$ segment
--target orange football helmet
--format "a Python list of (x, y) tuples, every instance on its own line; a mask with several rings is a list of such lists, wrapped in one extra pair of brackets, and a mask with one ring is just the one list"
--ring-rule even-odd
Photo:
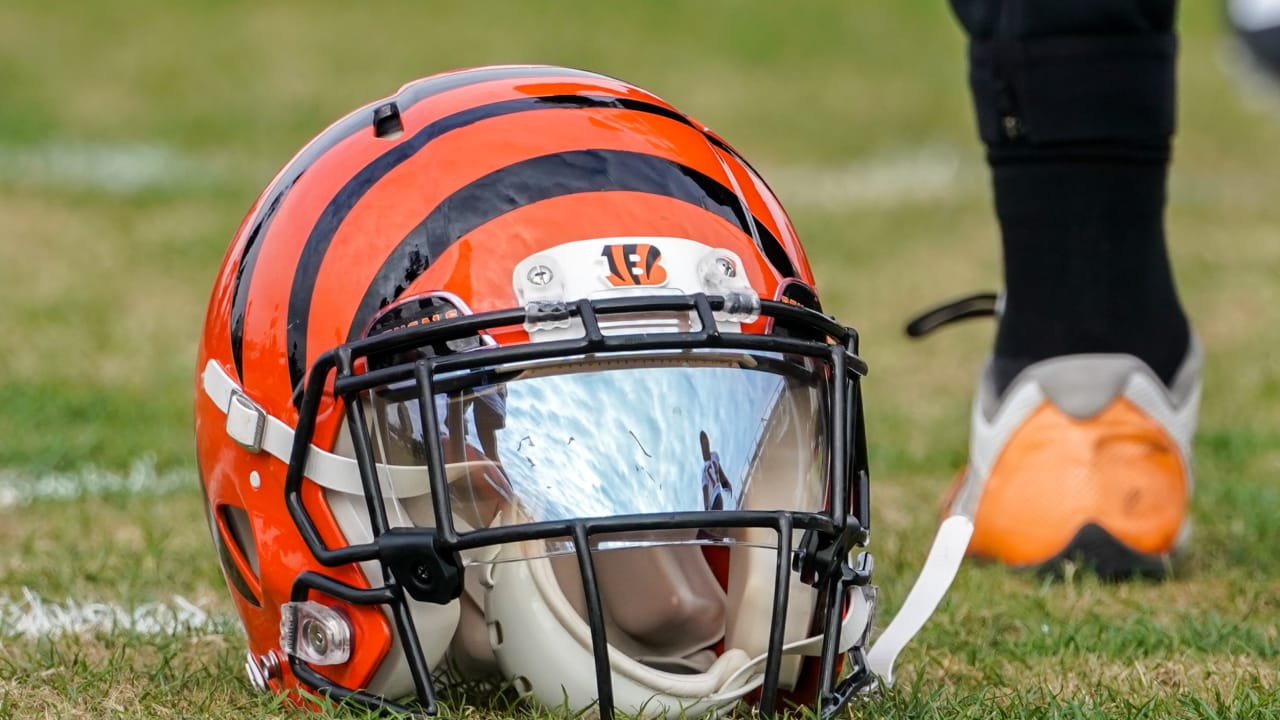
[(662, 715), (701, 714), (746, 700), (770, 712), (780, 699), (818, 703), (830, 714), (871, 681), (862, 654), (875, 601), (868, 555), (853, 553), (868, 539), (868, 481), (855, 332), (822, 314), (808, 262), (782, 206), (757, 173), (716, 134), (643, 89), (598, 74), (559, 67), (511, 66), (463, 70), (421, 79), (342, 118), (305, 146), (268, 185), (238, 229), (216, 279), (199, 350), (195, 416), (198, 460), (214, 542), (249, 644), (248, 674), (259, 689), (312, 691), (377, 707), (434, 715), (440, 683), (491, 677), (547, 705)]

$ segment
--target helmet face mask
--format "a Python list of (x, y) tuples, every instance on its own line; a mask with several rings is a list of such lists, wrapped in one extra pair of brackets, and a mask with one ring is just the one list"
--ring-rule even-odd
[(196, 406), (197, 453), (215, 546), (248, 638), (250, 680), (261, 689), (314, 692), (371, 706), (434, 714), (441, 686), (490, 679), (546, 705), (665, 716), (705, 714), (745, 701), (771, 713), (781, 703), (817, 704), (829, 715), (874, 681), (864, 651), (876, 602), (868, 553), (869, 485), (856, 333), (822, 313), (810, 268), (788, 219), (766, 184), (724, 141), (656, 97), (621, 81), (563, 67), (510, 66), (460, 71), (419, 80), (337, 122), (306, 146), (270, 184), (237, 232), (214, 287), (200, 349)]
[[(437, 355), (419, 350), (538, 319), (523, 309), (456, 317), (402, 329), (336, 348), (313, 365), (302, 401), (299, 429), (285, 490), (298, 529), (322, 564), (379, 561), (387, 581), (375, 599), (367, 589), (299, 578), (292, 591), (295, 601), (323, 598), (387, 606), (393, 618), (412, 617), (407, 602), (448, 603), (462, 595), (465, 574), (489, 562), (521, 562), (570, 552), (577, 560), (586, 626), (609, 641), (597, 566), (624, 548), (747, 544), (763, 546), (777, 557), (768, 651), (758, 684), (765, 699), (777, 698), (789, 589), (800, 574), (824, 597), (844, 598), (852, 587), (868, 582), (850, 566), (850, 548), (866, 542), (867, 478), (860, 413), (859, 377), (865, 372), (852, 332), (811, 311), (782, 303), (762, 302), (762, 314), (799, 335), (827, 336), (826, 342), (789, 337), (721, 332), (714, 314), (726, 304), (722, 297), (662, 295), (592, 302), (584, 300), (557, 310), (591, 328), (612, 315), (690, 313), (712, 324), (689, 332), (605, 335), (588, 330), (576, 341), (497, 346), (472, 343), (474, 351)], [(725, 380), (728, 372), (774, 378), (804, 376), (822, 401), (822, 441), (808, 438), (820, 484), (806, 496), (817, 504), (799, 509), (748, 508), (749, 485), (729, 486), (726, 496), (740, 498), (733, 509), (711, 509), (712, 492), (688, 493), (662, 498), (630, 492), (594, 512), (572, 513), (571, 499), (591, 490), (589, 483), (543, 495), (517, 492), (501, 468), (515, 465), (474, 452), (450, 447), (452, 438), (467, 437), (484, 451), (483, 431), (450, 422), (448, 409), (469, 406), (468, 417), (505, 387), (507, 408), (519, 405), (520, 383), (532, 384), (531, 396), (546, 400), (584, 378), (617, 384), (607, 370), (581, 370), (585, 357), (595, 368), (614, 364), (613, 374), (659, 375), (676, 380), (710, 372), (705, 381)], [(309, 447), (303, 434), (330, 388), (346, 409), (351, 442), (369, 507), (370, 543), (336, 548), (325, 546), (300, 494)], [(381, 458), (397, 456), (418, 459), (433, 503), (433, 523), (412, 529), (390, 527), (385, 484), (378, 482)], [(421, 655), (408, 659), (415, 685), (431, 689), (418, 698), (425, 712), (435, 711), (431, 667)], [(300, 656), (289, 655), (292, 672), (308, 685), (345, 697)], [(614, 678), (605, 653), (594, 674), (602, 711), (609, 706)], [(413, 427), (410, 451), (385, 451), (397, 428)], [(829, 674), (819, 681), (824, 698), (834, 697), (837, 644), (832, 640)], [(573, 484), (563, 467), (549, 467), (528, 477)], [(819, 635), (837, 637), (844, 613), (831, 613)], [(773, 370), (728, 370), (729, 363), (773, 361)], [(537, 416), (515, 432), (536, 447)], [(401, 646), (412, 652), (411, 625), (397, 625)], [(385, 705), (386, 699), (356, 691), (353, 700)], [(739, 465), (755, 460), (771, 443), (760, 442)], [(782, 393), (760, 388), (770, 406), (777, 406)], [(510, 544), (519, 548), (496, 561), (493, 552)], [(389, 356), (417, 358), (394, 365), (377, 360)], [(756, 441), (778, 440), (758, 427)], [(502, 380), (531, 372), (533, 380)], [(446, 462), (469, 451), (471, 459)]]

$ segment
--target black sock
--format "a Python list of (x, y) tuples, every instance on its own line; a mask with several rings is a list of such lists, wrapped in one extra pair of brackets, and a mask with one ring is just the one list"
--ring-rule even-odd
[(1027, 3), (1010, 0), (952, 0), (953, 8), (969, 36), (969, 78), (979, 135), (987, 146), (1005, 258), (1006, 303), (994, 350), (994, 370), (1001, 393), (1022, 369), (1039, 360), (1076, 353), (1129, 353), (1145, 361), (1168, 384), (1188, 350), (1189, 330), (1175, 291), (1165, 247), (1163, 220), (1171, 138), (1175, 128), (1176, 3), (1144, 0), (1045, 0)]
[(1142, 359), (1169, 385), (1188, 349), (1189, 329), (1175, 289), (1165, 245), (1163, 222), (1167, 168), (1167, 149), (1128, 154), (1123, 148), (1021, 148), (1014, 153), (993, 151), (991, 159), (998, 219), (1002, 233), (1005, 268), (1005, 306), (998, 330), (993, 361), (998, 392), (1002, 392), (1021, 370), (1037, 361), (1061, 355), (1081, 353), (1129, 353)]

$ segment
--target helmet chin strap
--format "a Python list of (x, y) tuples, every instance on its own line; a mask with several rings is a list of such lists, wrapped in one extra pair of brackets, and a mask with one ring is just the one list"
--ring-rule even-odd
[(940, 526), (921, 572), (901, 608), (867, 654), (868, 668), (887, 686), (892, 686), (894, 680), (893, 667), (899, 653), (923, 626), (932, 614), (952, 583), (963, 559), (973, 531), (973, 522), (969, 517), (958, 514), (947, 518)]
[[(848, 652), (863, 637), (874, 611), (873, 603), (866, 594), (855, 589), (855, 592), (849, 595), (849, 606), (841, 625), (839, 640), (837, 647), (838, 652)], [(731, 675), (724, 683), (725, 688), (737, 686), (743, 676), (751, 676), (751, 680), (735, 691), (735, 696), (739, 697), (763, 684), (764, 677), (763, 668), (769, 657), (766, 653), (751, 659)], [(783, 655), (820, 656), (824, 637), (817, 635), (783, 645)]]

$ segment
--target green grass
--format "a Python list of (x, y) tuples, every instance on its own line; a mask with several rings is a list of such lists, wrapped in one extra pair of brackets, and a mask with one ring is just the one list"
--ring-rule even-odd
[[(0, 465), (20, 479), (97, 467), (125, 471), (137, 458), (153, 457), (159, 471), (190, 472), (194, 352), (210, 284), (232, 233), (257, 192), (300, 145), (338, 115), (417, 76), (453, 67), (499, 62), (553, 62), (601, 70), (647, 86), (715, 128), (774, 180), (811, 252), (828, 307), (861, 330), (867, 359), (878, 580), (892, 609), (903, 599), (932, 534), (937, 501), (963, 457), (971, 385), (993, 331), (979, 324), (912, 345), (899, 334), (902, 318), (942, 297), (999, 284), (1000, 268), (988, 183), (968, 106), (962, 40), (942, 0), (883, 3), (590, 3), (162, 3), (120, 0), (73, 4), (11, 0), (0, 7), (0, 350)], [(853, 713), (860, 717), (1274, 717), (1280, 714), (1280, 483), (1280, 120), (1251, 109), (1220, 68), (1224, 42), (1215, 3), (1183, 3), (1180, 114), (1168, 225), (1178, 284), (1209, 355), (1196, 457), (1195, 543), (1171, 582), (1106, 586), (1082, 572), (1060, 584), (977, 564), (967, 564), (934, 620), (902, 656), (900, 686)], [(205, 530), (195, 484), (154, 497), (109, 489), (74, 502), (44, 500), (0, 510), (0, 597), (30, 588), (52, 602), (74, 597), (138, 604), (184, 595), (225, 616), (232, 611)], [(159, 638), (119, 632), (36, 641), (0, 634), (0, 718), (310, 717), (250, 691), (240, 668), (242, 638), (225, 624), (220, 630)], [(955, 159), (955, 174), (916, 194), (813, 197), (804, 178), (913, 156), (920, 150)], [(111, 183), (73, 160), (122, 148), (147, 151), (154, 161)], [(527, 712), (471, 696), (459, 716), (482, 718)]]

